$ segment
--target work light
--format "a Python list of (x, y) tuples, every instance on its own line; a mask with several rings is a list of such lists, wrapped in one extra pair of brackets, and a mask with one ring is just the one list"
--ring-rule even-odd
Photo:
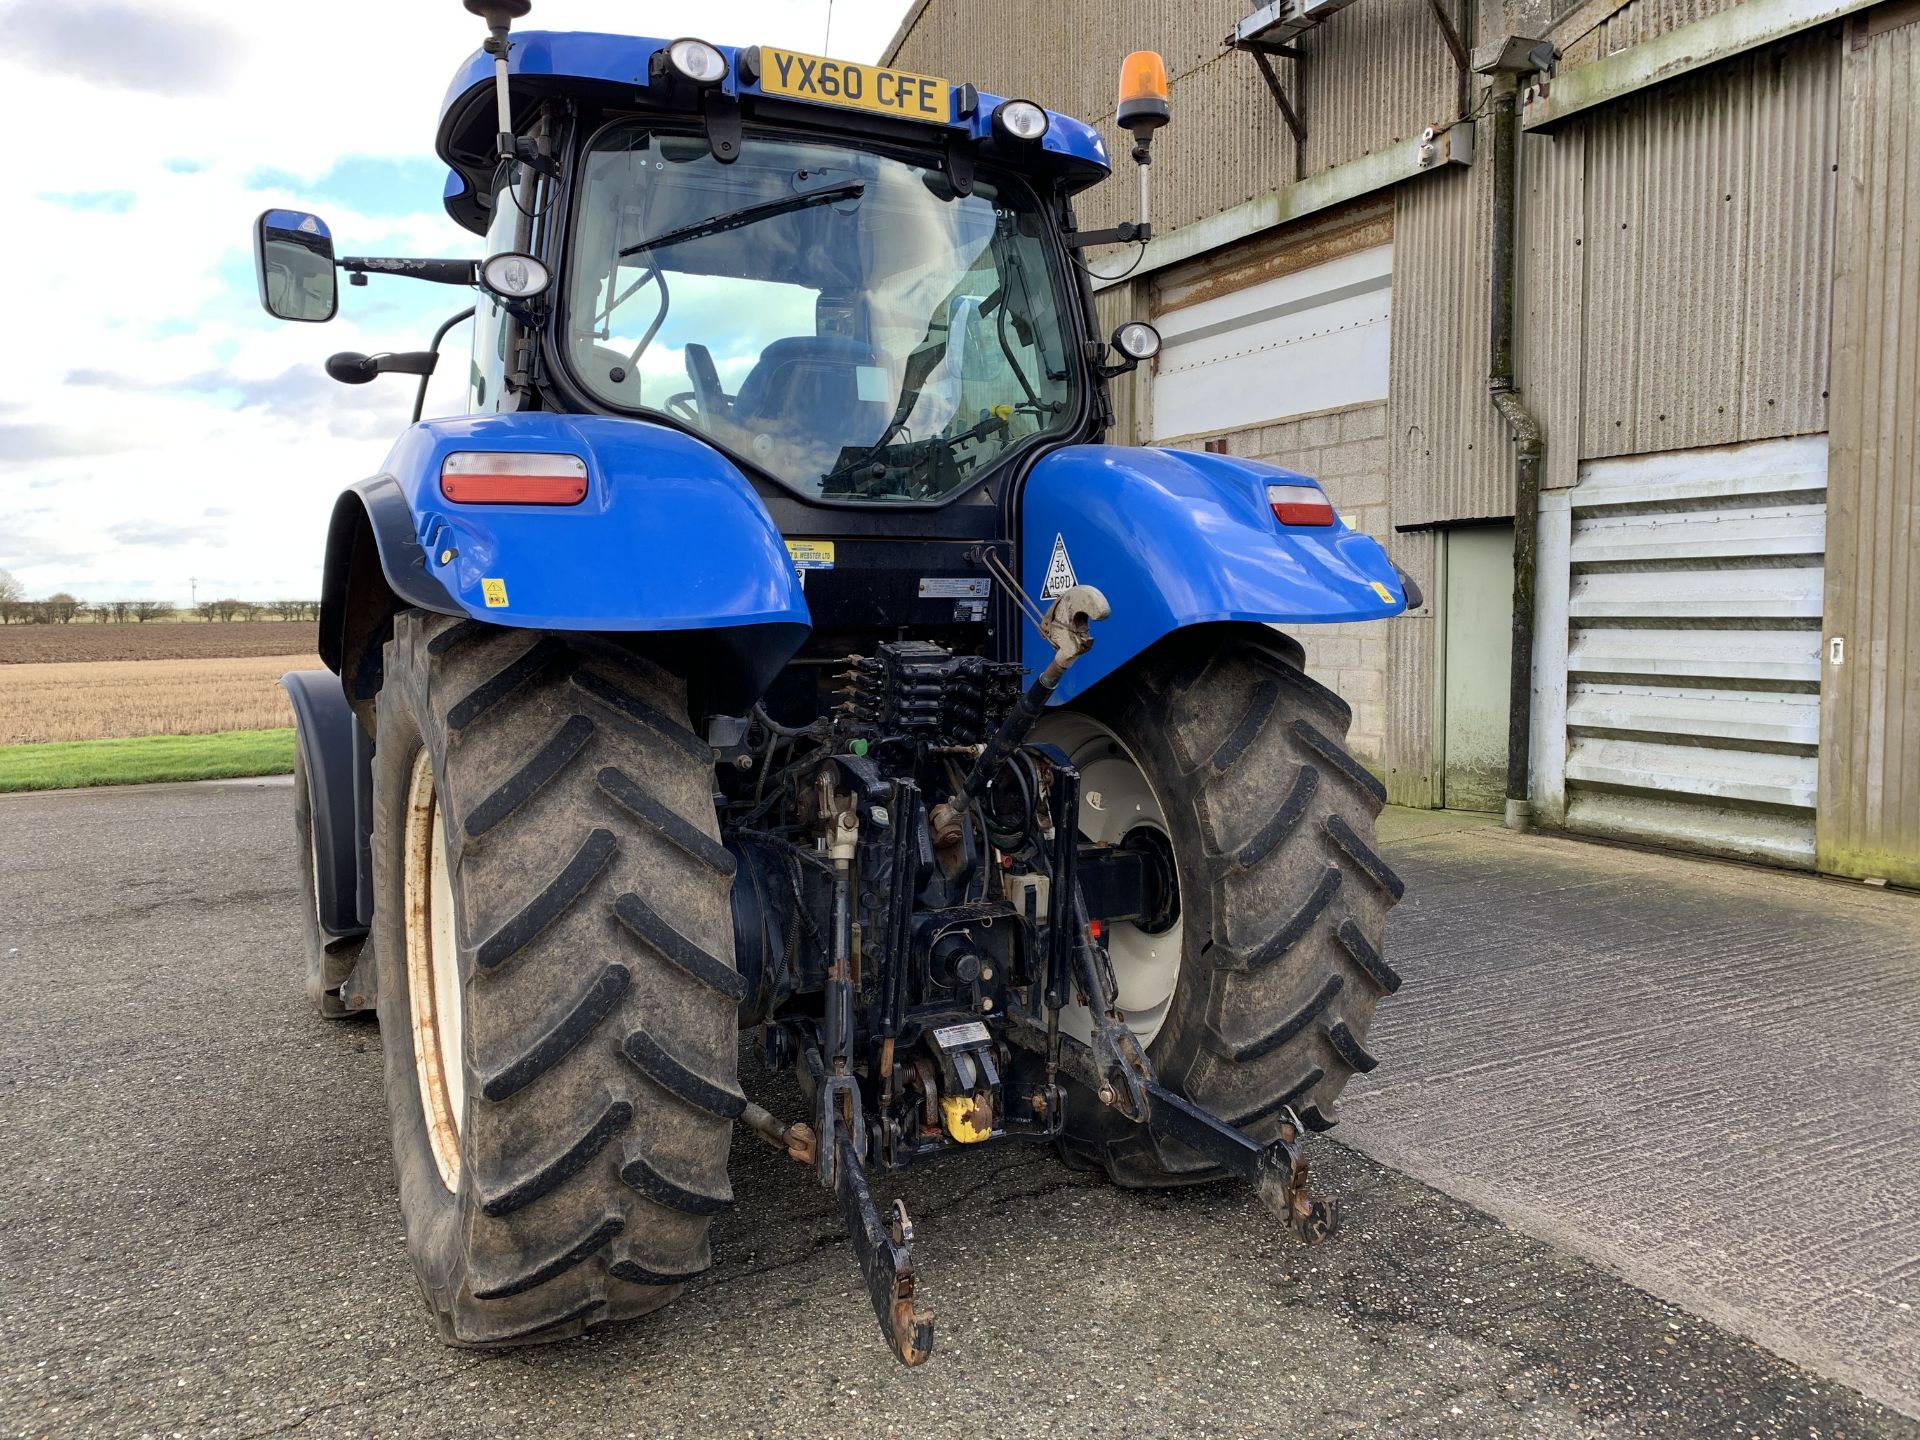
[(675, 71), (686, 79), (698, 85), (707, 86), (719, 83), (726, 71), (725, 59), (718, 49), (705, 41), (689, 38), (673, 41), (668, 48), (668, 60)]
[(508, 252), (488, 258), (481, 266), (480, 276), (482, 284), (490, 293), (507, 298), (522, 299), (539, 295), (549, 287), (550, 276), (546, 266), (533, 256), (515, 252)]
[(996, 110), (993, 119), (996, 129), (1006, 138), (1030, 143), (1040, 140), (1047, 132), (1050, 122), (1047, 112), (1035, 103), (1025, 100), (1004, 101)]
[(1111, 342), (1114, 348), (1135, 361), (1144, 361), (1156, 355), (1161, 347), (1162, 339), (1156, 328), (1144, 322), (1134, 321), (1124, 323), (1115, 330)]

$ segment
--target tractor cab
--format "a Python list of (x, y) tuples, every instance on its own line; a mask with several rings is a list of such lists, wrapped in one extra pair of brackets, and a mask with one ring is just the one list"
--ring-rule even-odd
[[(485, 236), (469, 402), (476, 415), (540, 411), (639, 418), (683, 430), (724, 453), (786, 518), (801, 522), (792, 506), (922, 508), (1001, 498), (979, 490), (1053, 444), (1097, 438), (1108, 421), (1103, 383), (1156, 348), (1150, 327), (1131, 325), (1116, 364), (1102, 364), (1081, 248), (1104, 239), (1146, 237), (1145, 224), (1092, 236), (1075, 233), (1072, 197), (1110, 172), (1105, 142), (1083, 122), (943, 79), (763, 47), (737, 48), (618, 35), (515, 33), (502, 65), (482, 49), (457, 73), (444, 102), (437, 146), (451, 168), (444, 203), (455, 221)], [(278, 211), (268, 242), (311, 271), (312, 241)], [(282, 307), (279, 278), (267, 304), (288, 319), (322, 318), (318, 301)], [(355, 277), (442, 262), (346, 261)], [(980, 532), (981, 522), (925, 523), (928, 534)]]

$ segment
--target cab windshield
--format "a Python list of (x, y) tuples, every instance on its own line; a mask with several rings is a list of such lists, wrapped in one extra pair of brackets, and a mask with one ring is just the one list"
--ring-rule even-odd
[(704, 136), (664, 133), (635, 123), (603, 130), (585, 156), (567, 296), (566, 340), (576, 376), (612, 407), (669, 414), (808, 498), (874, 502), (935, 502), (961, 492), (1008, 452), (1072, 424), (1079, 384), (1060, 293), (1041, 241), (1046, 220), (1025, 187), (979, 175), (969, 195), (956, 195), (943, 170), (853, 148), (748, 136), (730, 166), (713, 160)]

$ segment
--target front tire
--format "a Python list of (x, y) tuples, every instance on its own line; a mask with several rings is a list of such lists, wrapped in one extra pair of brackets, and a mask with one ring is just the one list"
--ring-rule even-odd
[[(1403, 885), (1374, 849), (1374, 821), (1385, 800), (1384, 787), (1344, 749), (1350, 711), (1340, 697), (1307, 677), (1282, 646), (1241, 632), (1201, 631), (1177, 637), (1042, 722), (1034, 738), (1059, 742), (1084, 775), (1109, 777), (1083, 786), (1081, 831), (1086, 838), (1121, 844), (1126, 823), (1160, 829), (1171, 843), (1178, 883), (1178, 916), (1169, 929), (1144, 939), (1122, 924), (1108, 932), (1125, 1008), (1129, 990), (1156, 1003), (1127, 1015), (1164, 1084), (1266, 1142), (1276, 1138), (1285, 1106), (1315, 1131), (1333, 1124), (1335, 1100), (1351, 1075), (1375, 1066), (1363, 1043), (1376, 1003), (1401, 983), (1382, 955), (1386, 912), (1401, 896)], [(1185, 1147), (1161, 1143), (1080, 1088), (1069, 1100), (1065, 1146), (1071, 1158), (1099, 1163), (1121, 1185), (1148, 1186), (1207, 1180), (1220, 1172)], [(1112, 794), (1138, 819), (1115, 824)], [(1135, 956), (1130, 979), (1120, 962), (1130, 947)]]
[(710, 751), (688, 728), (679, 680), (613, 644), (408, 612), (387, 647), (374, 766), (375, 940), (387, 1091), (409, 1255), (444, 1339), (462, 1346), (496, 1346), (549, 1341), (663, 1306), (707, 1263), (710, 1216), (731, 1203), (726, 1164), (732, 1120), (744, 1105), (736, 1080), (738, 996), (728, 899), (733, 863), (716, 838)]

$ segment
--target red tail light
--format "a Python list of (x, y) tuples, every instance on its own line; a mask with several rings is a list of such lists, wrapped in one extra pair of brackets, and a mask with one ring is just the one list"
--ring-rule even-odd
[(458, 452), (445, 457), (439, 484), (444, 498), (461, 504), (489, 504), (574, 505), (584, 499), (588, 488), (585, 461), (574, 455), (501, 452)]
[(1334, 521), (1334, 512), (1326, 496), (1317, 486), (1300, 484), (1270, 484), (1267, 488), (1267, 497), (1275, 517), (1283, 526), (1330, 527)]

